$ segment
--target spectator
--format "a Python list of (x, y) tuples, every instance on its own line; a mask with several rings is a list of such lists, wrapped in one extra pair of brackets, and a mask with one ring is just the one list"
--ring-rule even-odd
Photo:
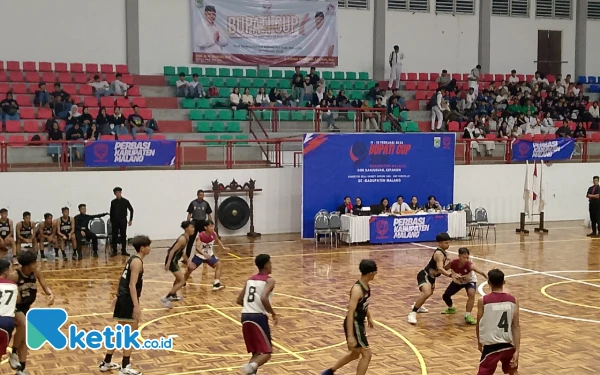
[(294, 75), (292, 77), (292, 89), (293, 87), (292, 96), (292, 100), (296, 101), (296, 106), (300, 106), (299, 105), (300, 100), (303, 100), (305, 91), (304, 78), (300, 71), (300, 67), (296, 66)]
[(291, 98), (292, 97), (287, 94), (286, 90), (281, 90), (279, 93), (280, 98), (281, 96), (281, 101), (283, 106), (292, 106), (292, 102)]
[(352, 106), (349, 102), (344, 90), (340, 90), (336, 99), (337, 107), (345, 108), (352, 107)]
[(315, 89), (316, 89), (319, 84), (320, 78), (316, 71), (315, 67), (311, 67), (310, 70), (310, 72), (307, 77), (309, 77), (310, 81), (310, 85), (312, 85), (314, 90)]
[[(521, 127), (515, 124), (511, 129), (511, 137), (516, 138), (520, 137), (523, 133), (523, 131)], [(510, 128), (510, 125), (509, 126)]]
[(534, 76), (530, 82), (530, 86), (532, 87), (538, 84), (542, 81), (541, 75), (539, 71), (536, 71), (534, 75)]
[(476, 96), (477, 96), (479, 91), (479, 87), (478, 82), (480, 77), (481, 71), (481, 65), (478, 64), (475, 68), (472, 69), (470, 73), (468, 78), (469, 84), (469, 88), (475, 90), (473, 91), (475, 95)]
[[(475, 151), (477, 156), (481, 155), (480, 154), (479, 147), (479, 141), (474, 141), (477, 139), (484, 139), (483, 132), (481, 128), (475, 126), (474, 122), (470, 122), (465, 128), (463, 134), (463, 138), (468, 139), (474, 140), (470, 142), (471, 149)], [(492, 156), (492, 152), (495, 148), (495, 141), (482, 141), (481, 144), (483, 144), (485, 149), (485, 156)]]
[[(72, 127), (67, 130), (66, 137), (67, 141), (82, 141), (84, 138), (84, 132), (80, 127), (78, 122), (75, 122)], [(70, 149), (75, 153), (75, 160), (80, 160), (82, 154), (83, 148), (83, 144), (76, 144), (78, 143), (70, 145)]]
[(260, 87), (258, 93), (255, 99), (255, 105), (258, 106), (268, 106), (269, 101), (269, 97), (266, 93), (266, 91), (264, 87)]
[(324, 86), (321, 86), (321, 85), (317, 87), (316, 91), (313, 95), (312, 103), (314, 107), (319, 107), (321, 102), (325, 97), (324, 90)]
[(187, 96), (191, 98), (202, 98), (206, 95), (203, 87), (202, 83), (199, 82), (199, 78), (198, 74), (194, 73), (193, 76), (192, 82), (188, 82), (188, 91)]
[(59, 95), (54, 95), (56, 96), (53, 96), (54, 101), (55, 102), (51, 103), (51, 108), (52, 108), (54, 112), (54, 116), (62, 119), (66, 119), (67, 118), (69, 114), (69, 110), (67, 108), (71, 109), (71, 105), (67, 107), (67, 103), (63, 103), (63, 96)]
[(511, 70), (511, 75), (508, 80), (509, 86), (516, 86), (518, 85), (520, 80), (517, 74), (516, 70), (512, 69), (514, 70)]
[(110, 85), (110, 89), (115, 96), (127, 96), (128, 92), (128, 91), (133, 85), (130, 86), (123, 82), (122, 79), (122, 74), (117, 72), (115, 81), (113, 81)]
[(469, 87), (469, 92), (466, 96), (465, 109), (470, 112), (476, 109), (476, 105), (477, 95), (475, 94), (475, 90), (473, 87)]
[(400, 83), (402, 68), (402, 61), (404, 58), (404, 54), (400, 50), (399, 46), (395, 45), (393, 50), (390, 54), (388, 60), (390, 68), (390, 78), (388, 84), (388, 88), (392, 88), (394, 83), (396, 88), (400, 88)]
[[(48, 140), (52, 142), (59, 142), (63, 140), (63, 132), (60, 130), (59, 123), (55, 118), (52, 122), (52, 126), (48, 133)], [(59, 144), (48, 144), (48, 154), (52, 157), (54, 161), (58, 161), (58, 155), (60, 155), (61, 145)]]
[(240, 104), (241, 99), (239, 91), (239, 87), (234, 87), (229, 97), (230, 107), (234, 110), (236, 110)]
[(272, 105), (270, 106), (279, 107), (283, 106), (283, 100), (282, 96), (277, 88), (271, 88), (271, 89), (268, 96), (269, 96), (269, 101)]
[(217, 87), (211, 82), (211, 84), (209, 87), (209, 89), (206, 96), (207, 98), (211, 98), (218, 97), (219, 95), (219, 91)]
[(134, 105), (133, 108), (134, 113), (128, 117), (127, 121), (131, 129), (132, 135), (134, 140), (138, 132), (146, 132), (151, 140), (153, 132), (153, 129), (149, 128), (145, 126), (145, 121), (139, 113), (139, 107), (136, 105)]
[(370, 88), (368, 93), (366, 98), (374, 101), (376, 101), (378, 96), (380, 95), (380, 87), (379, 83), (375, 83), (375, 85), (371, 88)]
[(586, 131), (584, 127), (583, 126), (582, 122), (578, 122), (577, 121), (575, 130), (573, 132), (573, 138), (580, 139), (585, 139), (586, 137)]
[(126, 125), (126, 120), (122, 114), (120, 107), (114, 107), (114, 115), (110, 117), (109, 121), (110, 125), (109, 124), (110, 134), (117, 136), (127, 134), (129, 133), (128, 129)]
[(498, 138), (502, 138), (506, 139), (511, 136), (508, 128), (508, 125), (506, 121), (503, 121), (498, 130)]
[(92, 116), (89, 112), (89, 108), (86, 106), (83, 107), (83, 112), (79, 118), (80, 126), (84, 132), (86, 134), (88, 130), (94, 121), (93, 117)]
[(498, 94), (495, 98), (495, 109), (500, 111), (506, 109), (508, 104), (508, 94), (506, 90), (500, 90)]
[(310, 78), (311, 77), (307, 76), (305, 77), (304, 86), (305, 90), (303, 100), (304, 103), (310, 103), (312, 100), (312, 96), (314, 92), (314, 88), (312, 84), (310, 82)]
[(186, 80), (185, 77), (186, 77), (185, 73), (181, 72), (179, 75), (179, 79), (176, 83), (176, 96), (179, 97), (185, 97), (188, 95), (189, 89), (189, 84)]
[(386, 113), (389, 118), (397, 123), (401, 122), (400, 121), (399, 117), (394, 113), (400, 113), (399, 111), (399, 107), (397, 103), (397, 97), (392, 96), (388, 102), (387, 109)]
[(85, 139), (86, 138), (88, 140), (98, 140), (100, 135), (100, 132), (96, 123), (92, 123), (87, 130)]
[(328, 107), (336, 107), (337, 105), (332, 89), (329, 89), (324, 99), (327, 101)]
[[(79, 124), (79, 118), (81, 114), (78, 110), (78, 106), (74, 105), (73, 105), (67, 116), (66, 120), (67, 138), (68, 140), (68, 130), (76, 124)], [(83, 135), (83, 130), (82, 133)]]
[(101, 97), (105, 96), (109, 96), (113, 94), (110, 90), (110, 86), (107, 81), (101, 79), (99, 75), (94, 75), (93, 80), (92, 80), (87, 84), (90, 85), (93, 89), (94, 93), (99, 102)]
[(435, 82), (437, 82), (439, 87), (442, 87), (449, 88), (450, 85), (452, 81), (452, 79), (450, 75), (449, 76), (446, 69), (442, 70), (441, 75), (437, 78)]
[(19, 106), (16, 100), (13, 99), (13, 93), (10, 91), (6, 93), (6, 98), (0, 102), (0, 106), (2, 109), (2, 120), (3, 122), (11, 120), (20, 120), (19, 111)]
[(577, 84), (573, 89), (573, 93), (575, 96), (579, 96), (583, 91), (583, 85), (581, 84)]
[(330, 111), (328, 107), (329, 107), (328, 103), (326, 99), (321, 100), (320, 108), (322, 109), (326, 109), (326, 112), (325, 110), (321, 111), (321, 117), (322, 121), (326, 123), (328, 126), (328, 130), (331, 131), (340, 131), (338, 130), (340, 129), (335, 126), (335, 119), (334, 114)]
[(362, 117), (365, 121), (365, 128), (364, 130), (368, 132), (372, 130), (377, 131), (378, 129), (377, 118), (378, 120), (378, 114), (369, 111), (369, 106), (368, 101), (363, 101), (361, 106), (362, 112)]
[(595, 101), (586, 114), (586, 121), (591, 121), (591, 129), (596, 130), (600, 129), (599, 128), (600, 114), (600, 107), (598, 107), (598, 103), (599, 102)]
[(109, 116), (106, 113), (106, 108), (104, 107), (100, 107), (100, 109), (96, 119), (96, 124), (97, 126), (100, 130), (101, 134), (105, 134), (106, 135), (110, 134), (109, 120)]
[(377, 108), (386, 108), (386, 106), (383, 102), (383, 98), (384, 97), (378, 96), (375, 105), (372, 107)]
[(551, 113), (550, 112), (546, 112), (545, 117), (541, 123), (541, 132), (542, 134), (546, 134), (553, 133), (555, 128), (554, 121), (551, 117)]
[(253, 97), (250, 93), (249, 87), (244, 89), (244, 94), (242, 95), (241, 100), (240, 108), (246, 109), (249, 107), (253, 106), (254, 101)]
[(496, 113), (492, 113), (488, 122), (488, 127), (490, 132), (496, 132), (498, 129), (498, 118)]
[[(431, 129), (432, 131), (436, 130), (440, 131), (442, 129), (443, 121), (443, 115), (441, 111), (442, 100), (445, 90), (438, 88), (435, 95), (432, 96), (430, 100), (429, 105), (431, 109)], [(437, 128), (435, 124), (437, 118)], [(473, 92), (471, 87), (470, 91)]]
[(34, 105), (38, 107), (45, 107), (49, 108), (50, 100), (51, 100), (50, 95), (46, 88), (46, 84), (44, 82), (40, 82), (38, 85), (38, 90), (35, 91), (34, 98)]
[(69, 93), (65, 92), (62, 88), (60, 82), (59, 84), (58, 82), (54, 84), (54, 92), (52, 92), (52, 96), (56, 97), (57, 96), (61, 96), (63, 104), (64, 103), (65, 103), (66, 109), (68, 112), (70, 110), (70, 106), (74, 103), (72, 103), (72, 99)]
[(557, 129), (555, 134), (556, 134), (557, 137), (562, 138), (571, 138), (572, 134), (567, 121), (566, 121), (564, 122), (563, 122), (562, 126)]

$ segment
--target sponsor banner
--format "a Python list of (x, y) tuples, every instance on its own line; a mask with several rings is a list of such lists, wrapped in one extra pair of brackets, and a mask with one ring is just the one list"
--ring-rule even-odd
[(532, 141), (519, 139), (512, 144), (512, 161), (546, 161), (570, 159), (575, 149), (575, 139), (558, 138), (554, 140), (544, 141)]
[(129, 166), (133, 167), (152, 166), (165, 166), (174, 165), (174, 161), (176, 153), (176, 141), (162, 141), (94, 141), (85, 145), (85, 161), (86, 167), (114, 167)]
[(389, 243), (422, 242), (426, 242), (435, 241), (436, 235), (442, 232), (448, 232), (448, 214), (429, 214), (427, 215), (402, 215), (401, 217), (395, 216), (372, 216), (370, 220), (370, 243), (378, 244)]

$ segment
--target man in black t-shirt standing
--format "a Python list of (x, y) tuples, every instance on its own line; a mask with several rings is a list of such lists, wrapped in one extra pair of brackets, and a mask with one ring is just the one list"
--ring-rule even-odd
[[(122, 197), (122, 188), (118, 187), (114, 187), (113, 192), (116, 198), (111, 201), (110, 212), (110, 218), (112, 226), (112, 251), (111, 256), (116, 256), (117, 252), (118, 238), (120, 234), (121, 240), (121, 254), (124, 256), (129, 256), (126, 250), (127, 242), (127, 227), (132, 225), (134, 211), (131, 204), (127, 199)], [(129, 210), (129, 222), (127, 219), (127, 214)]]
[(186, 254), (189, 259), (196, 237), (199, 232), (204, 231), (207, 220), (211, 220), (212, 209), (210, 205), (204, 198), (204, 190), (197, 190), (197, 199), (193, 200), (189, 205), (187, 211), (187, 220), (193, 220), (195, 227), (195, 231), (193, 236), (190, 236), (187, 246), (186, 250)]
[(292, 78), (292, 99), (296, 101), (296, 106), (300, 106), (300, 101), (304, 100), (305, 89), (304, 82), (304, 77), (300, 71), (300, 67), (295, 67), (295, 72)]
[(136, 105), (133, 106), (134, 113), (129, 116), (127, 120), (131, 129), (134, 140), (138, 132), (139, 133), (147, 133), (150, 139), (152, 137), (153, 131), (152, 129), (146, 127), (143, 117), (139, 113), (139, 107)]
[(593, 185), (589, 187), (586, 195), (589, 200), (589, 212), (591, 224), (592, 232), (587, 235), (589, 237), (597, 237), (600, 233), (600, 188), (599, 184), (600, 178), (599, 176), (593, 176)]

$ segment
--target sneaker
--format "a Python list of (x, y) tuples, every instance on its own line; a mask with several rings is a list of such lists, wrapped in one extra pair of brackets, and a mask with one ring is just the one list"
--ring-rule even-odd
[(417, 313), (413, 311), (408, 316), (408, 323), (413, 325), (417, 324)]
[(9, 363), (12, 369), (15, 370), (19, 369), (20, 365), (20, 362), (17, 354), (15, 353), (13, 353), (8, 357)]
[(170, 309), (173, 307), (170, 299), (166, 297), (162, 297), (160, 300), (163, 304), (166, 307)]
[(16, 375), (30, 375), (30, 373), (25, 370), (18, 370), (16, 373)]
[(246, 375), (250, 375), (255, 373), (257, 368), (255, 366), (257, 365), (252, 363), (248, 363), (243, 366), (242, 365), (241, 373)]
[(128, 252), (124, 251), (122, 251), (121, 254), (123, 256), (130, 256), (130, 254)]
[(113, 257), (117, 256), (117, 252), (111, 252), (110, 256)]
[(44, 256), (45, 257), (41, 257), (41, 262), (47, 262), (47, 258)]
[(477, 323), (476, 319), (471, 315), (466, 315), (465, 317), (465, 321), (467, 324), (474, 325)]
[(587, 233), (587, 237), (596, 237), (597, 235), (597, 234), (593, 232), (588, 234)]
[[(419, 308), (417, 312), (420, 313), (428, 313), (429, 311), (428, 309), (423, 306)], [(411, 308), (414, 308), (414, 304), (413, 304)]]
[(122, 367), (119, 364), (110, 362), (108, 363), (102, 361), (99, 366), (99, 370), (102, 372), (105, 372), (111, 370), (118, 370)]
[(323, 375), (334, 375), (334, 372), (330, 369), (328, 369), (324, 371), (320, 374)]
[(95, 258), (98, 258), (99, 256), (97, 251), (94, 251), (92, 256)]
[(213, 289), (211, 290), (216, 291), (217, 291), (226, 287), (220, 283), (218, 283), (213, 285)]
[(448, 308), (442, 311), (442, 314), (456, 314), (457, 311), (455, 307), (451, 307), (449, 308)]
[(77, 258), (78, 260), (82, 260), (83, 258), (81, 253), (80, 252)]
[(172, 297), (168, 297), (168, 300), (175, 302), (183, 301), (184, 299), (184, 297), (180, 296), (170, 296)]
[[(77, 254), (75, 253), (73, 253), (72, 258), (72, 260), (77, 260)], [(63, 254), (63, 260), (68, 260), (65, 258), (67, 258), (66, 254)]]
[(131, 368), (131, 365), (127, 365), (127, 367), (123, 368), (120, 369), (119, 374), (120, 375), (141, 375), (142, 373), (138, 371)]

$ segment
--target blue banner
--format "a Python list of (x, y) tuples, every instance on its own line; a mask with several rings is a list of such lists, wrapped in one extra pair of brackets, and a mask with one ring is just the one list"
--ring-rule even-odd
[(132, 167), (153, 166), (165, 166), (174, 165), (174, 161), (176, 153), (176, 142), (171, 140), (167, 141), (94, 141), (85, 145), (85, 161), (86, 167), (115, 167), (128, 166)]
[(370, 243), (375, 244), (417, 242), (433, 242), (439, 233), (448, 231), (448, 214), (429, 214), (427, 215), (413, 215), (391, 216), (372, 216), (370, 220)]
[(303, 177), (302, 238), (312, 238), (314, 229), (314, 217), (319, 210), (335, 211), (343, 202), (344, 196), (351, 196), (353, 206), (357, 197), (361, 198), (363, 207), (379, 204), (382, 198), (388, 198), (390, 206), (395, 202), (398, 195), (403, 195), (406, 202), (410, 202), (412, 196), (417, 196), (420, 205), (426, 205), (429, 194), (435, 196), (439, 204), (446, 205), (453, 203), (455, 143), (455, 135), (451, 133), (445, 134), (426, 133), (420, 134), (407, 134), (389, 133), (363, 134), (306, 134), (303, 143)]
[(575, 149), (575, 139), (558, 138), (554, 140), (544, 141), (535, 141), (519, 139), (514, 142), (512, 148), (512, 161), (546, 161), (570, 159)]

